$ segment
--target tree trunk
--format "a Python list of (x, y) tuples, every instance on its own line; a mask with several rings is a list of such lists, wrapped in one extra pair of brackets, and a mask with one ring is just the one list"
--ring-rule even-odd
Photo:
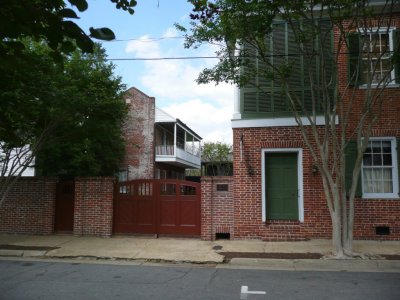
[(344, 247), (347, 254), (352, 254), (353, 252), (353, 237), (354, 217), (354, 197), (349, 197), (349, 209), (347, 219), (347, 224), (348, 224), (346, 232), (345, 231), (346, 237)]
[(334, 251), (334, 256), (339, 258), (344, 256), (343, 244), (342, 239), (342, 234), (341, 217), (340, 215), (337, 211), (332, 214), (332, 243)]

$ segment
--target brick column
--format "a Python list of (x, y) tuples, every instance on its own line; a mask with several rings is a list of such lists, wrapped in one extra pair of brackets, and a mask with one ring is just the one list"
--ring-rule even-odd
[(112, 235), (113, 221), (113, 206), (114, 184), (114, 177), (95, 177), (93, 178), (78, 178), (75, 182), (75, 197), (74, 220), (74, 235), (83, 236), (91, 235), (108, 237)]
[(230, 234), (230, 238), (233, 238), (234, 219), (233, 190), (233, 177), (223, 176), (216, 177), (202, 177), (201, 182), (201, 238), (204, 240), (214, 240), (217, 234)]

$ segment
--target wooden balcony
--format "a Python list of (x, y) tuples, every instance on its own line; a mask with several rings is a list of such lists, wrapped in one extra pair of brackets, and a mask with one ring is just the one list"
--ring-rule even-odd
[(157, 162), (169, 163), (170, 164), (175, 165), (186, 168), (200, 168), (201, 164), (200, 147), (191, 147), (188, 145), (186, 145), (185, 150), (183, 147), (176, 145), (157, 145), (155, 148), (156, 155), (155, 160)]

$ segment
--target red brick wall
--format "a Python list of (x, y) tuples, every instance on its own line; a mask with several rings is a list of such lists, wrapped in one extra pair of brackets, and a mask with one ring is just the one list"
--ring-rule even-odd
[[(0, 232), (9, 233), (32, 234), (50, 234), (54, 232), (54, 225), (57, 179), (53, 178), (21, 178), (17, 183), (8, 196), (0, 210)], [(109, 236), (112, 234), (114, 183), (114, 178), (106, 177), (100, 177), (96, 178), (80, 178), (76, 180), (75, 185), (74, 230), (74, 235), (86, 235)]]
[[(234, 175), (235, 183), (234, 188), (235, 200), (234, 204), (235, 238), (249, 238), (269, 240), (300, 240), (308, 238), (320, 238), (329, 237), (331, 230), (329, 213), (324, 198), (321, 178), (312, 171), (313, 164), (310, 152), (305, 148), (300, 131), (297, 127), (272, 127), (270, 128), (256, 128), (234, 129)], [(278, 148), (303, 148), (303, 184), (304, 222), (294, 221), (270, 221), (266, 223), (262, 222), (262, 166), (261, 161), (262, 149), (275, 149)]]
[[(400, 107), (400, 89), (397, 84), (397, 87), (389, 87), (384, 90), (383, 94), (381, 89), (377, 89), (371, 94), (375, 95), (373, 99), (379, 99), (376, 95), (382, 94), (383, 103), (384, 103), (380, 120), (376, 126), (372, 136), (400, 136), (400, 119), (399, 115)], [(352, 106), (349, 121), (350, 125), (346, 132), (351, 133), (352, 129), (356, 127), (359, 121), (361, 115), (360, 112), (363, 107), (364, 100), (369, 90), (357, 87), (349, 87), (348, 82), (348, 51), (344, 46), (337, 52), (341, 53), (338, 57), (338, 73), (339, 71), (338, 81), (339, 89), (345, 100), (344, 103), (348, 105), (350, 102), (351, 97), (354, 97), (354, 101), (352, 101)], [(390, 27), (400, 28), (400, 14), (394, 14), (391, 19), (387, 19), (386, 21), (381, 21), (381, 28), (385, 27), (384, 23)], [(336, 42), (339, 38), (339, 33), (337, 29), (334, 34)], [(350, 28), (350, 23), (344, 25), (349, 27), (349, 31), (354, 31), (356, 28)], [(372, 21), (371, 26), (378, 26)], [(377, 112), (376, 105), (374, 111)]]
[(121, 168), (128, 171), (128, 180), (141, 179), (150, 179), (154, 178), (154, 135), (155, 113), (155, 98), (148, 96), (135, 88), (130, 88), (125, 94), (125, 99), (128, 105), (128, 115), (124, 123), (123, 127), (125, 142), (125, 157), (123, 163), (121, 164)]
[(83, 235), (112, 236), (113, 215), (114, 177), (96, 177), (94, 178), (78, 178), (75, 183), (75, 197), (74, 220), (74, 235)]
[[(202, 177), (201, 182), (201, 238), (207, 240), (214, 240), (217, 233), (229, 233), (232, 239), (234, 235), (234, 223), (233, 184), (233, 177), (224, 177)], [(217, 185), (228, 185), (228, 191), (217, 191)]]
[(56, 184), (57, 180), (53, 178), (38, 178), (22, 178), (17, 182), (0, 209), (0, 232), (7, 233), (32, 234), (52, 234), (54, 227), (54, 213), (56, 194)]
[[(276, 127), (274, 128), (258, 128), (234, 129), (234, 218), (235, 222), (234, 231), (234, 238), (238, 239), (247, 238), (270, 240), (298, 240), (312, 238), (331, 238), (331, 223), (320, 176), (312, 172), (313, 165), (310, 153), (303, 143), (299, 130), (295, 127)], [(261, 153), (262, 149), (272, 149), (275, 148), (303, 148), (304, 222), (290, 221), (277, 221), (262, 223), (262, 194)], [(356, 199), (354, 239), (400, 240), (400, 199)], [(390, 226), (391, 235), (376, 235), (375, 226)], [(240, 140), (243, 133), (243, 142), (242, 157), (240, 153)]]
[[(357, 199), (355, 206), (355, 218), (354, 235), (355, 239), (388, 240), (400, 240), (400, 199), (390, 199), (386, 200), (372, 199)], [(378, 226), (386, 226), (390, 228), (390, 235), (376, 235), (375, 228)]]
[[(235, 238), (254, 238), (268, 240), (294, 240), (312, 238), (331, 238), (331, 221), (326, 203), (320, 176), (312, 172), (312, 161), (310, 153), (303, 141), (299, 130), (294, 126), (292, 127), (249, 128), (238, 128), (233, 130), (234, 136), (233, 148), (234, 152), (234, 202)], [(303, 177), (304, 199), (304, 222), (277, 221), (262, 223), (262, 194), (261, 153), (262, 149), (273, 149), (275, 148), (303, 148)], [(391, 200), (373, 199), (357, 199), (355, 205), (355, 216), (354, 239), (373, 239), (400, 240), (400, 198)], [(386, 88), (383, 94), (384, 104), (381, 119), (372, 131), (372, 137), (400, 137), (400, 87)], [(338, 64), (339, 80), (339, 88), (343, 97), (350, 97), (355, 91), (355, 99), (350, 117), (350, 124), (346, 131), (349, 135), (357, 124), (360, 117), (360, 112), (367, 90), (356, 87), (348, 88), (347, 77), (347, 49), (342, 49)], [(376, 235), (375, 226), (390, 226), (390, 235)], [(390, 25), (400, 28), (400, 19), (398, 14)], [(243, 136), (243, 144), (241, 148), (241, 140)], [(335, 35), (337, 41), (338, 36), (337, 31)], [(349, 98), (344, 102), (349, 104)]]

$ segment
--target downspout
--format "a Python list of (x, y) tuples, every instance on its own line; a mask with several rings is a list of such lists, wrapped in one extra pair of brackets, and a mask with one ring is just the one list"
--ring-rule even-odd
[(211, 225), (210, 229), (211, 235), (211, 241), (214, 241), (215, 237), (213, 233), (213, 227), (214, 221), (213, 223), (214, 218), (214, 214), (213, 195), (214, 187), (213, 176), (211, 176)]
[(240, 140), (240, 161), (243, 162), (243, 146), (244, 136), (242, 132)]

